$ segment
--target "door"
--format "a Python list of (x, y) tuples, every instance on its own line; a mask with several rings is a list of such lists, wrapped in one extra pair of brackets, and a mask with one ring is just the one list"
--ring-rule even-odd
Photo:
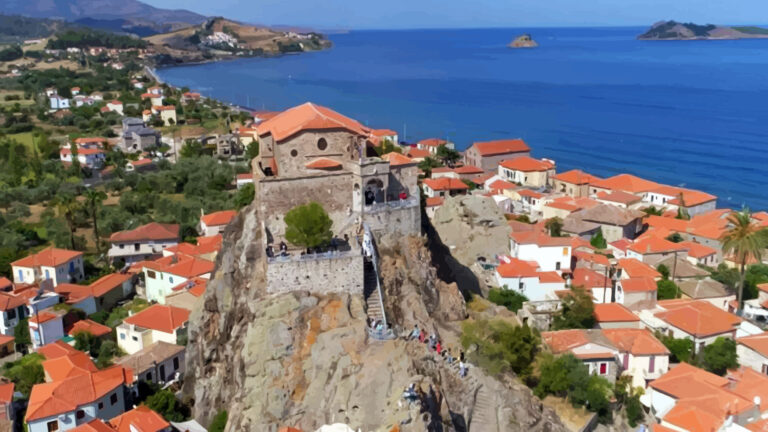
[(649, 363), (649, 373), (654, 373), (655, 371), (655, 356), (650, 356)]
[(159, 372), (160, 382), (165, 382), (166, 380), (165, 366), (163, 365), (161, 365), (159, 369)]
[(623, 358), (623, 362), (622, 366), (623, 370), (628, 370), (629, 360), (629, 354), (627, 353), (625, 353)]

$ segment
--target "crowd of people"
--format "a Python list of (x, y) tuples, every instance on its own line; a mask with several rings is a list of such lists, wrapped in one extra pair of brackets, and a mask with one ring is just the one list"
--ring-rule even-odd
[(466, 377), (468, 370), (463, 350), (459, 349), (459, 354), (457, 359), (453, 354), (454, 351), (445, 347), (440, 339), (433, 333), (429, 336), (416, 325), (415, 325), (413, 330), (406, 337), (407, 340), (418, 340), (419, 343), (426, 344), (429, 351), (435, 353), (447, 363), (452, 364), (457, 361), (459, 362), (459, 376), (462, 378)]

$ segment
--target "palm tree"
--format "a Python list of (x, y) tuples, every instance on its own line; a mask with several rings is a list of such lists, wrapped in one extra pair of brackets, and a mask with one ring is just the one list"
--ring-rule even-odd
[(56, 198), (55, 203), (59, 216), (64, 218), (68, 225), (70, 232), (70, 246), (72, 250), (75, 250), (75, 238), (76, 224), (75, 217), (76, 213), (79, 209), (80, 205), (74, 196), (70, 195), (60, 195)]
[(749, 209), (745, 208), (741, 211), (732, 213), (728, 218), (730, 229), (721, 236), (722, 250), (725, 255), (732, 255), (735, 263), (739, 264), (740, 276), (740, 281), (737, 294), (738, 306), (738, 310), (742, 310), (743, 306), (743, 293), (745, 281), (745, 275), (747, 263), (753, 260), (760, 262), (764, 250), (768, 244), (768, 238), (767, 231), (756, 223), (753, 222)]
[(94, 235), (97, 252), (101, 253), (101, 242), (98, 227), (98, 212), (101, 207), (102, 203), (107, 197), (106, 193), (102, 191), (93, 189), (89, 189), (85, 191), (84, 196), (86, 200), (86, 205), (88, 212), (91, 217), (93, 226)]

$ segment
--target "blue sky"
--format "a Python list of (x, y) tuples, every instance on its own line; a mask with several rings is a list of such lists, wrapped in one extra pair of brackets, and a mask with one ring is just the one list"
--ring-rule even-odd
[(144, 0), (156, 6), (171, 8), (185, 8), (208, 15), (220, 15), (246, 22), (274, 25), (287, 25), (308, 26), (320, 29), (347, 28), (351, 29), (493, 27), (577, 26), (609, 26), (648, 25), (661, 19), (673, 19), (700, 23), (735, 24), (755, 24), (756, 16), (768, 21), (768, 1), (764, 0), (465, 0), (206, 0)]

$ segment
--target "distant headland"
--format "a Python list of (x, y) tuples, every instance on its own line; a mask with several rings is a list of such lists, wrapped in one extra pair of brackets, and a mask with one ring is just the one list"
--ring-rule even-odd
[(768, 38), (768, 28), (764, 28), (755, 26), (721, 26), (710, 24), (704, 25), (700, 25), (692, 23), (681, 23), (671, 20), (669, 21), (661, 21), (653, 24), (648, 31), (638, 36), (639, 40), (704, 40)]
[(524, 34), (517, 37), (511, 42), (508, 45), (509, 48), (533, 48), (538, 47), (537, 42), (533, 40), (530, 34)]

